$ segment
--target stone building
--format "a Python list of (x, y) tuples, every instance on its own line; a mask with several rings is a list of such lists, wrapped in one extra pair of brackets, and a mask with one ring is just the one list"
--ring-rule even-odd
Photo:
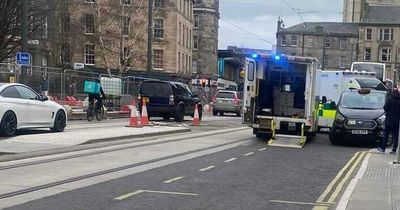
[[(146, 72), (147, 56), (147, 16), (148, 6), (146, 1), (121, 0), (117, 1), (105, 0), (50, 0), (48, 18), (42, 23), (43, 35), (38, 39), (39, 45), (33, 45), (34, 57), (34, 65), (42, 65), (46, 59), (48, 66), (72, 68), (74, 63), (83, 63), (85, 68), (103, 72), (107, 69), (115, 72), (133, 75)], [(154, 15), (153, 22), (153, 66), (152, 73), (170, 75), (189, 79), (192, 75), (193, 21), (193, 0), (154, 0), (153, 11)]]
[(372, 5), (400, 5), (400, 0), (344, 0), (343, 11), (343, 22), (352, 22), (357, 23), (361, 22), (361, 20), (367, 4)]
[(280, 53), (288, 55), (313, 57), (317, 58), (321, 65), (321, 69), (330, 69), (334, 70), (341, 69), (349, 69), (351, 65), (357, 58), (358, 30), (358, 24), (352, 23), (328, 22), (306, 22), (287, 28), (281, 28), (282, 22), (280, 19), (278, 22), (277, 43), (277, 53)]
[(358, 60), (361, 61), (386, 63), (386, 77), (390, 79), (395, 79), (395, 70), (399, 69), (400, 57), (400, 6), (379, 6), (367, 5), (364, 11), (364, 15), (361, 21), (359, 29), (360, 39), (359, 45)]
[(201, 76), (205, 78), (211, 78), (216, 76), (218, 70), (217, 66), (218, 52), (218, 44), (219, 12), (219, 0), (195, 0), (194, 9), (193, 8), (194, 16), (194, 23), (193, 46), (193, 74)]

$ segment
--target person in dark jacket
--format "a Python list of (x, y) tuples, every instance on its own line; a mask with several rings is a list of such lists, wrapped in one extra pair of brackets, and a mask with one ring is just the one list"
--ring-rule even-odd
[(103, 105), (103, 99), (107, 99), (105, 94), (101, 86), (100, 80), (98, 79), (96, 79), (93, 81), (100, 84), (100, 92), (96, 94), (88, 94), (89, 98), (89, 102), (91, 105), (94, 101), (95, 98), (97, 100), (97, 104), (95, 108), (96, 111), (100, 110)]
[(399, 127), (400, 117), (400, 94), (398, 90), (394, 90), (396, 91), (393, 91), (391, 96), (386, 102), (384, 106), (384, 109), (386, 114), (385, 127), (385, 132), (384, 137), (380, 142), (378, 149), (381, 152), (385, 152), (385, 151), (390, 133), (392, 134), (393, 142), (393, 148), (390, 154), (395, 154), (398, 146)]

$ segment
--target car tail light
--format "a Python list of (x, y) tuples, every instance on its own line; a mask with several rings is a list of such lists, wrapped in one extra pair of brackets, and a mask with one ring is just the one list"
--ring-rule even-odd
[(216, 96), (212, 97), (212, 102), (215, 103), (216, 103), (217, 99), (216, 101)]
[(238, 105), (239, 103), (240, 105), (240, 101), (238, 97), (236, 95), (234, 99), (234, 104)]
[(174, 105), (174, 97), (175, 96), (171, 95), (169, 97), (169, 105)]

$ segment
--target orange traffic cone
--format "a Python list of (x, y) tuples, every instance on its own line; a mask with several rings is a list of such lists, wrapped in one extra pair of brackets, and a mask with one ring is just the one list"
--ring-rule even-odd
[(199, 126), (200, 124), (199, 113), (198, 106), (196, 103), (195, 108), (195, 109), (193, 121), (193, 126)]
[(147, 111), (146, 102), (145, 100), (142, 100), (142, 106), (141, 125), (145, 126), (149, 125), (149, 120)]
[(128, 126), (125, 127), (142, 127), (142, 126), (139, 122), (139, 117), (137, 112), (136, 103), (134, 99), (132, 101), (131, 110), (130, 121)]

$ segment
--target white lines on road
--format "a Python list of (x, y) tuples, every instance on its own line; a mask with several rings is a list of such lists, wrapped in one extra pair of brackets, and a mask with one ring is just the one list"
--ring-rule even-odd
[(114, 200), (119, 200), (119, 201), (138, 195), (144, 193), (162, 194), (173, 195), (190, 196), (198, 196), (198, 194), (191, 193), (173, 192), (165, 191), (161, 191), (143, 190), (137, 190), (137, 191), (130, 193), (125, 194), (118, 197), (114, 198)]
[(248, 153), (247, 153), (244, 155), (242, 156), (249, 156), (254, 154), (254, 152), (250, 152)]
[(238, 159), (236, 158), (230, 158), (230, 159), (223, 161), (226, 163), (236, 160)]
[(169, 184), (173, 182), (175, 182), (184, 178), (183, 176), (178, 176), (180, 177), (176, 177), (165, 181), (162, 183)]
[(215, 166), (209, 166), (204, 168), (197, 170), (201, 172), (202, 172), (215, 168)]
[(259, 149), (259, 151), (263, 151), (267, 149), (266, 147)]

